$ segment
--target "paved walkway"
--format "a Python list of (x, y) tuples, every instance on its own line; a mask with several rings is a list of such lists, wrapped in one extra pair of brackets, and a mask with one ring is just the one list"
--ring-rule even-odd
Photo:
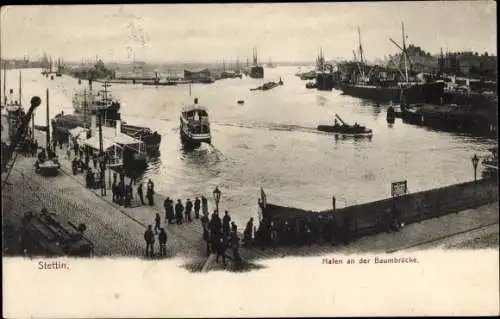
[[(35, 174), (33, 166), (35, 158), (31, 157), (19, 156), (9, 179), (11, 185), (5, 193), (4, 206), (4, 219), (9, 219), (15, 224), (13, 220), (19, 219), (24, 212), (30, 209), (39, 210), (44, 207), (56, 212), (63, 218), (75, 224), (83, 223), (87, 225), (86, 235), (94, 242), (96, 255), (107, 256), (142, 256), (144, 247), (143, 234), (148, 224), (154, 225), (154, 217), (158, 212), (162, 219), (162, 225), (168, 234), (167, 251), (167, 257), (180, 256), (186, 256), (194, 258), (201, 262), (200, 269), (206, 257), (204, 243), (201, 238), (202, 233), (201, 222), (195, 219), (190, 224), (174, 225), (166, 225), (163, 207), (164, 197), (159, 194), (155, 194), (155, 206), (138, 206), (136, 198), (134, 207), (126, 208), (113, 202), (111, 189), (107, 189), (106, 196), (101, 196), (101, 189), (94, 190), (86, 188), (83, 174), (72, 175), (71, 164), (66, 158), (64, 146), (62, 150), (57, 150), (61, 165), (60, 173), (55, 177), (45, 177)], [(37, 139), (42, 147), (44, 144), (44, 135), (38, 132)]]

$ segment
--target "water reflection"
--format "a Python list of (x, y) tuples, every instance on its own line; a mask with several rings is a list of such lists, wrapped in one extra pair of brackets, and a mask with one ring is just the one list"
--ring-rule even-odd
[(328, 101), (328, 100), (325, 96), (321, 95), (317, 95), (316, 98), (317, 105), (323, 107), (327, 105)]

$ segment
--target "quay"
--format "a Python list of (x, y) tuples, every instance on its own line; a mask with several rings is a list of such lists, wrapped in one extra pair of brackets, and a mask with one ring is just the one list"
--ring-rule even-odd
[(409, 108), (405, 107), (401, 107), (401, 117), (403, 121), (412, 124), (425, 126), (438, 129), (460, 132), (470, 132), (482, 135), (496, 137), (498, 124), (496, 108), (478, 108), (468, 105), (456, 105), (452, 104), (440, 105), (428, 104), (424, 103), (412, 105)]
[[(105, 197), (101, 195), (101, 189), (86, 189), (83, 175), (72, 175), (71, 162), (66, 157), (64, 148), (57, 150), (61, 165), (61, 171), (58, 176), (49, 178), (34, 174), (34, 158), (19, 155), (10, 178), (10, 184), (1, 192), (4, 212), (4, 225), (7, 241), (14, 240), (9, 235), (18, 225), (25, 211), (46, 209), (56, 213), (63, 219), (75, 224), (83, 223), (87, 226), (86, 235), (94, 244), (95, 256), (143, 257), (145, 252), (143, 235), (147, 225), (154, 225), (154, 218), (157, 212), (161, 216), (162, 224), (168, 235), (166, 258), (178, 257), (187, 259), (186, 268), (192, 271), (206, 271), (231, 269), (233, 255), (228, 254), (229, 265), (225, 267), (215, 262), (215, 254), (207, 256), (206, 245), (202, 238), (203, 233), (200, 221), (193, 218), (193, 222), (177, 225), (164, 223), (163, 194), (154, 194), (155, 206), (139, 205), (136, 198), (130, 208), (113, 203), (111, 189), (107, 189)], [(306, 245), (241, 246), (239, 252), (244, 262), (243, 269), (258, 268), (259, 261), (288, 256), (312, 256), (330, 253), (349, 253), (379, 251), (389, 253), (437, 243), (466, 234), (481, 232), (490, 237), (498, 233), (498, 188), (496, 181), (480, 180), (475, 184), (467, 183), (407, 195), (397, 199), (390, 199), (333, 210), (315, 212), (321, 215), (352, 216), (348, 229), (352, 235), (351, 240), (343, 245), (338, 243), (314, 242)], [(406, 225), (397, 232), (385, 233), (376, 218), (395, 203), (402, 212), (401, 219)], [(315, 213), (299, 209), (268, 204), (262, 216), (292, 216), (296, 214)], [(36, 135), (41, 147), (44, 142), (43, 134), (37, 131)], [(239, 238), (243, 238), (239, 228)]]

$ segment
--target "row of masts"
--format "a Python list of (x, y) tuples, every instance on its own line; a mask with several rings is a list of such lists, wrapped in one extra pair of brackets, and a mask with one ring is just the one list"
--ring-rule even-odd
[[(409, 70), (411, 70), (411, 60), (408, 54), (406, 44), (406, 37), (404, 27), (404, 23), (402, 23), (402, 45), (400, 45), (395, 41), (391, 38), (388, 39), (397, 47), (401, 50), (399, 71), (404, 78), (406, 82), (409, 82)], [(358, 51), (358, 57), (353, 49), (354, 61), (358, 61), (358, 65), (360, 73), (362, 79), (366, 79), (365, 71), (364, 67), (366, 63), (366, 60), (361, 40), (361, 36), (359, 27), (357, 28), (358, 34), (358, 40), (359, 44)], [(401, 68), (401, 64), (403, 66), (404, 74)]]
[[(52, 56), (48, 57), (44, 56), (44, 61), (46, 66), (44, 68), (44, 72), (47, 73), (61, 73), (63, 68), (64, 63), (63, 58), (57, 58), (57, 61), (55, 62), (53, 61)], [(56, 68), (56, 70), (54, 72), (53, 69), (54, 65)]]
[[(3, 106), (5, 106), (9, 103), (14, 103), (14, 101), (8, 101), (6, 85), (7, 80), (6, 79), (6, 65), (4, 62), (3, 75), (3, 87), (2, 91), (3, 97), (2, 95), (1, 101), (3, 104)], [(20, 70), (19, 75), (19, 83), (18, 100), (19, 105), (22, 105), (22, 75)], [(10, 94), (11, 96), (14, 90), (10, 89)], [(12, 95), (11, 97), (12, 100)]]

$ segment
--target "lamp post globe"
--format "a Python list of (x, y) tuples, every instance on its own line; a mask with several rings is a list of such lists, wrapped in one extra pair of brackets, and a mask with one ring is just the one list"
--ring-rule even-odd
[(479, 159), (475, 153), (474, 156), (472, 158), (472, 162), (474, 169), (477, 169), (478, 164), (479, 160)]
[(474, 203), (476, 200), (476, 190), (477, 172), (477, 168), (479, 160), (479, 159), (475, 153), (474, 155), (471, 160), (472, 160), (472, 162), (474, 170)]
[(216, 212), (220, 211), (219, 210), (219, 203), (221, 195), (221, 191), (216, 187), (213, 192), (214, 199), (216, 206)]
[(472, 162), (474, 170), (474, 181), (476, 181), (477, 175), (477, 168), (479, 160), (479, 159), (475, 153), (474, 155), (471, 160), (472, 160)]

